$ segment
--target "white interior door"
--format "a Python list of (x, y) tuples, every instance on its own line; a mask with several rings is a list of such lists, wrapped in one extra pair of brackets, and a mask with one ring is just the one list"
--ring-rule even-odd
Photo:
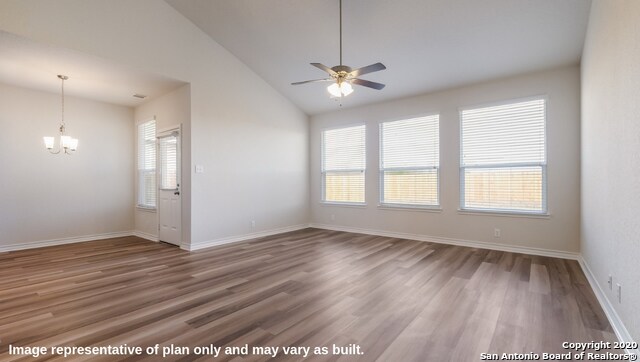
[(159, 156), (158, 161), (158, 192), (159, 202), (158, 207), (159, 219), (159, 240), (177, 245), (181, 245), (181, 206), (180, 183), (180, 133), (179, 129), (158, 133), (158, 152)]

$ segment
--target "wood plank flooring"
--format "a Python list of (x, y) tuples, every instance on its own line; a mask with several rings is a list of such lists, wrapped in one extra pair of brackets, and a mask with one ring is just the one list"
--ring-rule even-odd
[[(168, 245), (130, 237), (5, 253), (0, 253), (0, 360), (105, 360), (160, 360), (159, 356), (78, 356), (71, 358), (47, 355), (36, 358), (8, 354), (8, 345), (21, 346), (143, 346), (189, 346), (192, 353), (195, 346), (328, 346), (330, 355), (310, 356), (306, 360), (419, 361), (480, 361), (480, 353), (567, 353), (561, 342), (615, 341), (615, 336), (578, 263), (574, 261), (309, 228), (299, 231), (189, 253)], [(242, 355), (217, 356), (189, 354), (168, 356), (165, 361), (267, 361), (270, 356)], [(364, 355), (331, 355), (333, 346), (359, 345)], [(302, 360), (301, 356), (283, 356), (281, 347), (277, 360)]]

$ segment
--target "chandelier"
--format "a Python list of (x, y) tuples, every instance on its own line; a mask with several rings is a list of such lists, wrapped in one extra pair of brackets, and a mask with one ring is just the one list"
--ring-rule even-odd
[(55, 145), (55, 137), (51, 137), (47, 136), (43, 137), (46, 148), (53, 154), (58, 154), (64, 151), (64, 153), (69, 155), (77, 149), (78, 143), (78, 139), (74, 138), (65, 134), (64, 107), (64, 82), (69, 78), (64, 75), (58, 75), (57, 77), (62, 81), (61, 92), (62, 116), (59, 131), (59, 141), (57, 149), (54, 149)]

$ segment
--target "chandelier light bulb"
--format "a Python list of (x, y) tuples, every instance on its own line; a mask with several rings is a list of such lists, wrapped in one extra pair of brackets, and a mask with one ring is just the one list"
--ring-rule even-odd
[(45, 145), (46, 148), (50, 150), (53, 149), (54, 145), (54, 137), (50, 137), (46, 136), (44, 137), (43, 137)]
[(66, 149), (70, 148), (71, 142), (71, 137), (66, 135), (60, 137), (61, 142), (61, 146)]
[(74, 138), (73, 137), (70, 141), (69, 145), (69, 149), (72, 151), (76, 151), (78, 144), (78, 139)]

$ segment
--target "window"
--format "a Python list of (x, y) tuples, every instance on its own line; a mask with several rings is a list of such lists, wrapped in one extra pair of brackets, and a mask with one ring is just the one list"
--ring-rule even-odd
[(431, 116), (381, 123), (380, 130), (381, 155), (380, 160), (380, 200), (382, 204), (414, 206), (439, 206), (439, 118), (438, 114)]
[(160, 189), (165, 190), (174, 190), (178, 189), (177, 169), (178, 165), (178, 161), (177, 156), (178, 152), (177, 133), (175, 133), (170, 135), (159, 138), (160, 166)]
[(324, 202), (347, 203), (365, 203), (365, 125), (322, 131), (322, 198)]
[(156, 208), (156, 125), (155, 120), (152, 120), (138, 125), (138, 197), (137, 206), (145, 208)]
[(545, 121), (546, 116), (544, 99), (535, 99), (494, 106), (461, 110), (461, 166), (460, 170), (461, 190), (461, 209), (531, 213), (546, 213), (546, 166)]

